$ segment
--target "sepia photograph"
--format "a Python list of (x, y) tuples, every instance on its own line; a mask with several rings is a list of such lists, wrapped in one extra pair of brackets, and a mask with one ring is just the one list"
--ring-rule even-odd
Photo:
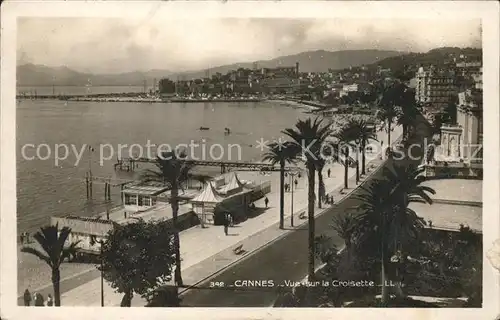
[(500, 251), (493, 241), (499, 238), (498, 178), (498, 3), (483, 3), (463, 16), (457, 3), (442, 3), (428, 13), (424, 4), (376, 3), (356, 4), (324, 4), (325, 8), (341, 7), (330, 15), (321, 12), (321, 2), (261, 4), (237, 3), (196, 4), (199, 11), (191, 13), (195, 4), (87, 3), (21, 3), (2, 7), (2, 168), (2, 306), (16, 311), (14, 318), (34, 307), (88, 307), (98, 313), (101, 307), (145, 307), (194, 309), (199, 308), (265, 308), (266, 312), (307, 308), (330, 308), (331, 312), (361, 308), (446, 308), (463, 316), (487, 315), (492, 319), (499, 314), (498, 273)]

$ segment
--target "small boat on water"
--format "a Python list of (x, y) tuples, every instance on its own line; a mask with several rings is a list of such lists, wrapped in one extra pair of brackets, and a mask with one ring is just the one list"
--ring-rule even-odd
[(207, 127), (200, 127), (199, 129), (200, 131), (204, 130), (208, 130), (211, 128)]

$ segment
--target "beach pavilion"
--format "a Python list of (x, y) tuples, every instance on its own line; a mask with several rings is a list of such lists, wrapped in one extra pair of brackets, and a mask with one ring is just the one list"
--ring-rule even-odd
[(244, 185), (238, 178), (236, 173), (232, 173), (228, 183), (221, 186), (217, 189), (211, 181), (207, 183), (201, 193), (190, 201), (194, 211), (198, 216), (202, 225), (207, 224), (213, 224), (217, 225), (222, 223), (221, 214), (230, 213), (234, 220), (244, 220), (247, 216), (248, 207), (252, 201), (252, 195), (253, 189)]

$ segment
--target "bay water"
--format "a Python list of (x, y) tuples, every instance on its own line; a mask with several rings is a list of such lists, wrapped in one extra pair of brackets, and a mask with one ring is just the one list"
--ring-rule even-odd
[[(145, 153), (147, 144), (167, 144), (173, 148), (182, 144), (199, 144), (193, 149), (195, 156), (208, 160), (261, 161), (263, 149), (259, 147), (259, 141), (273, 142), (283, 136), (282, 130), (293, 126), (298, 119), (306, 116), (300, 109), (273, 102), (217, 103), (161, 103), (85, 102), (49, 100), (19, 100), (16, 107), (17, 129), (17, 202), (18, 232), (32, 232), (50, 222), (50, 216), (78, 215), (85, 216), (94, 215), (120, 203), (120, 188), (112, 188), (112, 202), (104, 201), (104, 185), (94, 184), (93, 200), (86, 199), (85, 174), (90, 168), (94, 176), (121, 178), (137, 178), (137, 173), (116, 172), (113, 166), (117, 158), (118, 148), (122, 146), (122, 157), (141, 152)], [(56, 162), (56, 151), (63, 158), (66, 146), (69, 152), (67, 158)], [(230, 128), (231, 134), (225, 134), (225, 128)], [(209, 129), (200, 131), (200, 126)], [(88, 145), (95, 151), (90, 152)]]

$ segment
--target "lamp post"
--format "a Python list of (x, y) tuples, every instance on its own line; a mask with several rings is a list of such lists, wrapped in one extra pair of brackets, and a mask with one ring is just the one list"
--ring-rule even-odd
[(101, 307), (104, 307), (104, 286), (103, 267), (103, 247), (102, 249), (103, 243), (105, 241), (101, 240), (98, 242), (100, 246), (100, 275), (101, 299)]

